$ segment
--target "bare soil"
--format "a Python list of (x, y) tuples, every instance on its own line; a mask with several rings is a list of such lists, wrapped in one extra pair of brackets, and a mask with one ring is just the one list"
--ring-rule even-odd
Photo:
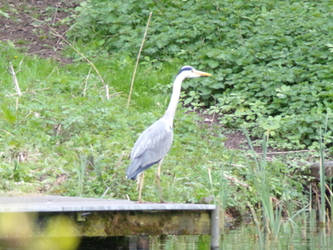
[(11, 41), (17, 46), (25, 49), (28, 53), (37, 55), (45, 58), (47, 57), (51, 57), (60, 62), (65, 63), (70, 63), (70, 59), (66, 58), (61, 55), (61, 51), (65, 44), (63, 40), (53, 34), (52, 29), (64, 36), (69, 27), (70, 19), (70, 14), (74, 8), (78, 5), (79, 0), (0, 0), (0, 40), (5, 41)]

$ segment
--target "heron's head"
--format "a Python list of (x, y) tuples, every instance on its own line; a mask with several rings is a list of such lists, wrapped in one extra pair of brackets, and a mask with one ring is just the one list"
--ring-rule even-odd
[(181, 75), (185, 78), (195, 78), (203, 76), (211, 76), (211, 74), (201, 71), (196, 70), (196, 69), (191, 66), (183, 66), (178, 73), (178, 75)]

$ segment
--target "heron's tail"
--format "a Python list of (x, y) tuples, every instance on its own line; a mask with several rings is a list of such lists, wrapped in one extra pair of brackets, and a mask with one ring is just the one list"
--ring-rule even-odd
[(126, 175), (127, 179), (135, 180), (137, 176), (138, 175), (145, 170), (151, 166), (159, 162), (161, 160), (145, 165), (142, 164), (140, 159), (135, 158), (130, 164), (127, 169)]
[(143, 171), (140, 166), (140, 162), (136, 159), (134, 159), (128, 167), (126, 173), (127, 180), (128, 179), (135, 180), (138, 174), (142, 172)]

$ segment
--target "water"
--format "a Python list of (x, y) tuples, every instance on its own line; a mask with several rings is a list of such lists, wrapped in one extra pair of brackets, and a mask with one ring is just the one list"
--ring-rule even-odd
[[(271, 234), (258, 233), (256, 226), (252, 224), (242, 224), (232, 229), (225, 230), (221, 236), (220, 249), (235, 250), (240, 250), (244, 249), (249, 250), (255, 249), (282, 250), (304, 250), (333, 249), (333, 225), (322, 227), (318, 226), (315, 219), (306, 217), (297, 223), (289, 221), (281, 223), (280, 231), (276, 237)], [(146, 236), (95, 238), (81, 238), (78, 250), (118, 250), (129, 249), (134, 250), (138, 249), (147, 250), (203, 250), (210, 249), (210, 236)], [(14, 241), (0, 240), (0, 250), (9, 249), (14, 250), (45, 250), (43, 246), (47, 243), (50, 246), (56, 246), (58, 242), (66, 242), (66, 238), (46, 238), (42, 241), (38, 238), (20, 240), (13, 238)], [(36, 244), (31, 244), (36, 242), (45, 243), (44, 245)], [(66, 249), (64, 248), (52, 248), (47, 249)], [(31, 248), (34, 245), (41, 247)]]
[[(298, 250), (304, 249), (308, 250), (329, 249), (333, 249), (333, 226), (319, 227), (308, 222), (303, 223), (283, 223), (279, 235), (275, 238), (271, 235), (259, 237), (255, 225), (242, 225), (234, 229), (228, 230), (222, 234), (220, 246), (220, 249), (237, 250), (245, 249), (247, 250), (256, 249), (283, 250), (287, 249)], [(132, 237), (128, 238), (122, 237), (114, 237), (112, 242), (110, 238), (106, 238), (82, 239), (80, 250), (118, 249), (146, 249), (157, 250), (161, 249), (166, 250), (203, 250), (210, 249), (210, 236), (144, 236), (142, 237)]]
[(282, 226), (281, 231), (276, 238), (271, 235), (267, 235), (260, 238), (254, 225), (243, 225), (236, 229), (230, 231), (224, 235), (221, 241), (221, 249), (226, 249), (230, 250), (235, 249), (277, 249), (275, 250), (284, 249), (291, 249), (295, 250), (300, 249), (314, 250), (323, 249), (333, 249), (333, 232), (332, 234), (333, 227), (319, 228), (321, 227), (312, 227), (308, 224), (300, 225), (293, 225), (289, 223)]

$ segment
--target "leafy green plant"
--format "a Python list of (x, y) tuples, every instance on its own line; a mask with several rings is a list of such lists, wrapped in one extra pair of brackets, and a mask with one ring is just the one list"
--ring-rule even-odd
[[(332, 6), (331, 1), (274, 1), (270, 0), (238, 1), (229, 0), (225, 1), (152, 1), (138, 2), (133, 0), (129, 1), (105, 1), (90, 0), (83, 2), (77, 9), (76, 22), (69, 33), (72, 39), (93, 43), (97, 41), (99, 47), (105, 48), (112, 54), (128, 54), (134, 56), (137, 51), (149, 11), (153, 12), (152, 21), (143, 52), (142, 60), (155, 63), (169, 61), (175, 58), (199, 68), (214, 72), (215, 78), (188, 82), (183, 85), (188, 94), (184, 101), (197, 107), (206, 106), (216, 106), (219, 111), (221, 124), (230, 127), (246, 126), (251, 131), (251, 135), (259, 137), (266, 129), (265, 119), (274, 119), (274, 130), (271, 134), (272, 146), (283, 148), (302, 148), (311, 146), (316, 140), (314, 131), (329, 109), (333, 110), (332, 101), (333, 86), (332, 71), (333, 55), (331, 51), (333, 18), (328, 11)], [(328, 137), (327, 144), (332, 143), (333, 122), (330, 118)], [(193, 100), (197, 95), (201, 98)], [(202, 103), (198, 106), (198, 100)]]

